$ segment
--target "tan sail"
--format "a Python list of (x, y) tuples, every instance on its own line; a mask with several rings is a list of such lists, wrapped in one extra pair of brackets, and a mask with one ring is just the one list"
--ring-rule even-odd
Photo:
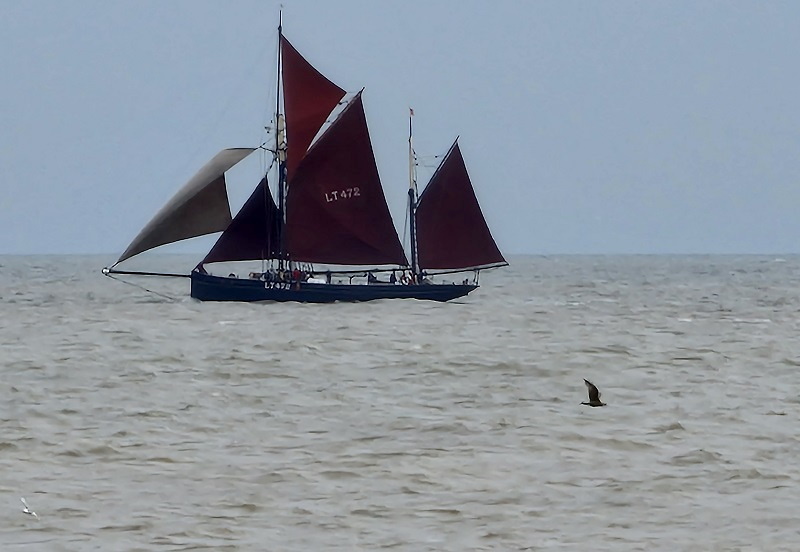
[(172, 197), (134, 239), (115, 264), (148, 250), (163, 245), (194, 237), (225, 230), (232, 220), (225, 182), (225, 173), (251, 153), (254, 148), (232, 148), (223, 150), (217, 154), (205, 165)]

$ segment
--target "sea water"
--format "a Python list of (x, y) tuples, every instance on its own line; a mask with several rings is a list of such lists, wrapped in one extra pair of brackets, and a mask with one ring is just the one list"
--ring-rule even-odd
[[(156, 295), (102, 276), (98, 270), (111, 259), (100, 257), (0, 257), (0, 551), (357, 550), (438, 551), (489, 550), (800, 550), (799, 336), (800, 258), (768, 256), (599, 256), (512, 257), (510, 267), (482, 273), (482, 287), (464, 299), (444, 304), (411, 300), (328, 305), (203, 303), (189, 299), (187, 280), (127, 278), (161, 294)], [(160, 269), (178, 273), (193, 265), (193, 257), (154, 257)], [(587, 408), (583, 377), (597, 384), (608, 407)], [(22, 513), (22, 496), (40, 518)]]

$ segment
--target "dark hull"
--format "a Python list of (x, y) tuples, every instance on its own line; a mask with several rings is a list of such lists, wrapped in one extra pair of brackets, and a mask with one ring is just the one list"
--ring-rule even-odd
[(418, 299), (440, 301), (447, 301), (467, 295), (479, 286), (468, 284), (431, 284), (411, 285), (377, 284), (362, 285), (354, 284), (323, 284), (302, 282), (298, 284), (268, 284), (262, 280), (215, 276), (192, 271), (191, 278), (191, 296), (202, 301), (226, 301), (249, 302), (266, 301), (324, 303), (339, 301), (346, 302), (356, 302), (383, 299)]

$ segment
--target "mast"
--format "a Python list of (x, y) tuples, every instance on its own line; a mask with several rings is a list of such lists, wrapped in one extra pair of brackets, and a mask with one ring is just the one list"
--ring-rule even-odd
[(416, 204), (416, 184), (414, 154), (412, 136), (412, 127), (413, 109), (409, 107), (409, 137), (408, 141), (409, 147), (409, 188), (408, 192), (409, 202), (409, 214), (410, 244), (411, 262), (412, 274), (416, 277), (418, 272), (417, 253), (415, 216)]
[(278, 210), (281, 223), (279, 225), (279, 269), (284, 270), (285, 246), (285, 234), (284, 230), (285, 224), (286, 160), (285, 125), (285, 121), (280, 112), (281, 91), (282, 53), (282, 10), (279, 11), (278, 44), (277, 74), (276, 85), (276, 155), (278, 163)]

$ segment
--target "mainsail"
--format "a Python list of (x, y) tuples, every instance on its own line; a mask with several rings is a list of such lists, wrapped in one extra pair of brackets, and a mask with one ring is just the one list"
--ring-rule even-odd
[(251, 148), (232, 148), (223, 150), (217, 154), (172, 197), (134, 239), (115, 264), (152, 248), (190, 238), (224, 230), (231, 221), (231, 215), (225, 181), (225, 172), (249, 155), (255, 149)]
[(310, 149), (299, 165), (288, 189), (286, 220), (287, 251), (291, 260), (349, 265), (407, 265), (406, 257), (394, 226), (384, 195), (375, 161), (360, 92)]
[(279, 240), (280, 234), (281, 216), (271, 194), (265, 177), (261, 181), (249, 198), (200, 264), (229, 261), (257, 260), (278, 258), (280, 254), (280, 245)]
[(298, 166), (312, 141), (330, 114), (344, 96), (346, 92), (330, 81), (305, 60), (286, 38), (281, 35), (281, 45), (283, 68), (284, 103), (289, 145), (286, 162), (287, 180), (291, 181)]
[(450, 149), (419, 199), (416, 209), (417, 250), (420, 269), (454, 270), (502, 266), (507, 264), (492, 237), (476, 197), (457, 141)]

